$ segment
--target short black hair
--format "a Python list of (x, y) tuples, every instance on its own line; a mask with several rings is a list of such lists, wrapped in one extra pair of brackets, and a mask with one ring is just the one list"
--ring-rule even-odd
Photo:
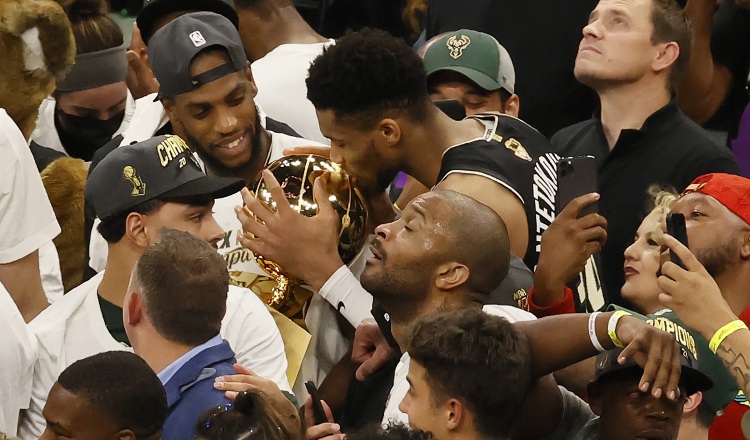
[(433, 437), (431, 433), (411, 428), (406, 425), (399, 423), (392, 423), (384, 426), (380, 423), (373, 423), (353, 433), (347, 435), (347, 440), (432, 440)]
[(139, 439), (151, 437), (160, 431), (166, 419), (168, 410), (165, 391), (157, 376), (145, 361), (135, 354), (125, 351), (110, 351), (91, 356), (75, 362), (66, 368), (60, 375), (57, 381), (59, 385), (70, 393), (84, 399), (98, 411), (125, 429), (132, 430)]
[(213, 196), (207, 195), (195, 196), (172, 198), (154, 199), (146, 201), (124, 211), (112, 215), (100, 220), (97, 230), (108, 244), (114, 244), (120, 241), (125, 235), (125, 225), (127, 217), (132, 213), (138, 213), (144, 215), (151, 215), (158, 211), (167, 203), (174, 203), (195, 206), (209, 206), (214, 200)]
[(189, 346), (197, 346), (219, 334), (221, 326), (226, 310), (226, 303), (229, 284), (229, 276), (225, 260), (213, 247), (204, 241), (186, 232), (169, 229), (163, 229), (160, 233), (159, 241), (148, 248), (140, 258), (134, 270), (133, 281), (138, 292), (142, 295), (146, 315), (159, 335), (170, 341)]
[(422, 60), (404, 41), (380, 30), (365, 28), (358, 32), (349, 31), (333, 45), (328, 47), (312, 62), (306, 82), (308, 98), (318, 111), (333, 110), (337, 119), (345, 121), (362, 130), (371, 129), (380, 120), (385, 117), (405, 116), (416, 122), (424, 122), (430, 104), (426, 83), (426, 74)]
[(506, 438), (516, 420), (531, 383), (531, 354), (528, 342), (523, 334), (515, 329), (514, 325), (504, 318), (486, 313), (479, 307), (471, 307), (425, 317), (414, 324), (407, 350), (412, 361), (425, 369), (425, 377), (436, 405), (450, 398), (458, 399), (471, 411), (477, 431), (484, 436), (491, 438)]

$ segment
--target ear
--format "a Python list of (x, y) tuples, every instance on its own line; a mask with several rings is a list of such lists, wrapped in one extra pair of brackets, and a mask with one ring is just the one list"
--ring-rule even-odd
[(750, 229), (744, 227), (739, 234), (741, 234), (740, 247), (741, 258), (746, 260), (750, 258)]
[(116, 434), (116, 438), (119, 440), (137, 440), (137, 437), (133, 431), (129, 430), (122, 430)]
[(166, 98), (162, 98), (161, 101), (162, 105), (169, 120), (172, 124), (177, 126), (182, 127), (182, 125), (178, 113), (176, 109), (176, 103), (172, 99)]
[(382, 135), (384, 139), (387, 146), (393, 146), (397, 144), (400, 140), (402, 134), (401, 127), (396, 120), (389, 118), (384, 119), (378, 124), (377, 129)]
[(513, 94), (504, 104), (504, 109), (505, 109), (504, 113), (516, 117), (518, 117), (520, 110), (520, 100), (517, 94)]
[(132, 327), (142, 321), (144, 317), (143, 300), (142, 296), (136, 292), (128, 292), (128, 295), (126, 295), (126, 302), (123, 306), (127, 308), (127, 320), (126, 324)]
[(597, 415), (602, 415), (602, 393), (601, 386), (595, 382), (590, 382), (587, 387), (588, 394), (589, 400), (589, 405), (593, 413)]
[(457, 431), (463, 427), (467, 423), (469, 414), (468, 414), (467, 410), (459, 400), (454, 398), (450, 398), (444, 403), (442, 408), (445, 412), (447, 420), (446, 421), (446, 430), (450, 432)]
[(438, 268), (438, 274), (435, 282), (437, 287), (443, 290), (449, 290), (463, 285), (468, 281), (470, 274), (469, 268), (461, 264), (452, 262), (441, 265)]
[(680, 52), (680, 48), (676, 42), (670, 42), (656, 45), (658, 51), (652, 63), (652, 69), (657, 73), (667, 69), (675, 63), (679, 56)]
[(128, 215), (125, 222), (125, 236), (129, 241), (137, 246), (146, 249), (149, 245), (149, 238), (147, 230), (147, 218), (142, 214), (134, 212)]
[(258, 90), (256, 83), (255, 84), (250, 63), (249, 60), (247, 65), (246, 65), (244, 73), (245, 73), (246, 78), (250, 81), (251, 85), (251, 94), (254, 99), (257, 96)]
[(691, 413), (697, 410), (699, 406), (703, 401), (703, 396), (702, 392), (696, 392), (686, 398), (683, 408), (683, 414)]

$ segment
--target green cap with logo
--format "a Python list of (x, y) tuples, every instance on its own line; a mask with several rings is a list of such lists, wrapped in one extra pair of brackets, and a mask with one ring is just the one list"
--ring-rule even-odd
[(502, 88), (513, 95), (515, 84), (515, 71), (510, 56), (503, 46), (491, 35), (471, 30), (462, 29), (457, 31), (447, 33), (435, 41), (427, 48), (423, 59), (428, 78), (435, 73), (441, 71), (454, 71), (466, 77), (483, 89), (493, 91)]
[(610, 306), (609, 310), (624, 310), (636, 317), (644, 320), (651, 325), (674, 336), (677, 343), (683, 347), (698, 363), (693, 366), (713, 380), (713, 388), (703, 392), (703, 398), (711, 412), (720, 413), (737, 395), (738, 389), (736, 382), (719, 358), (709, 349), (708, 342), (700, 333), (686, 326), (680, 318), (670, 309), (664, 309), (655, 313), (644, 316), (618, 306)]

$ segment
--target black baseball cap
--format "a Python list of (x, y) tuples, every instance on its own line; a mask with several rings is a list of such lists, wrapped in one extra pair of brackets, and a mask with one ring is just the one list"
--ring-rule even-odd
[[(155, 33), (148, 47), (149, 60), (153, 71), (160, 85), (159, 97), (172, 97), (195, 90), (206, 84), (233, 73), (240, 71), (246, 67), (248, 63), (238, 31), (227, 18), (212, 12), (193, 12), (178, 17)], [(189, 68), (192, 61), (199, 53), (212, 48), (222, 48), (229, 54), (230, 62), (195, 76), (190, 75)]]
[[(713, 387), (713, 381), (708, 375), (697, 369), (697, 359), (693, 356), (688, 348), (678, 342), (680, 346), (681, 362), (682, 365), (680, 379), (680, 385), (686, 389), (687, 395), (691, 395), (699, 391), (707, 391)], [(598, 381), (602, 378), (616, 373), (631, 370), (643, 372), (642, 368), (630, 358), (623, 364), (618, 363), (618, 359), (624, 348), (617, 348), (600, 354), (596, 358), (595, 376), (594, 381)]]
[(147, 46), (151, 38), (158, 29), (155, 29), (157, 21), (163, 17), (169, 14), (182, 11), (210, 11), (221, 15), (225, 17), (237, 28), (239, 28), (239, 19), (237, 14), (232, 5), (231, 0), (145, 0), (141, 11), (136, 18), (136, 22), (141, 34), (142, 39)]
[(107, 155), (94, 169), (88, 178), (84, 191), (86, 199), (91, 202), (98, 218), (104, 219), (127, 210), (148, 200), (195, 196), (211, 196), (221, 198), (238, 192), (245, 184), (241, 179), (207, 176), (201, 168), (191, 149), (178, 135), (157, 136), (143, 142), (119, 147)]

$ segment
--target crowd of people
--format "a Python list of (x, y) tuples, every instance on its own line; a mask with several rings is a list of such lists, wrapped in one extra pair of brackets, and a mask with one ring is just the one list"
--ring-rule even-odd
[[(149, 0), (127, 3), (137, 14), (129, 42), (109, 13), (115, 5), (105, 0), (1, 0), (0, 125), (0, 277), (0, 439), (301, 439), (729, 440), (750, 438), (750, 292), (750, 3), (746, 0), (615, 0), (521, 3), (480, 0), (410, 0), (400, 3), (404, 21), (361, 28), (363, 17), (332, 24), (350, 7), (346, 0), (320, 2), (317, 21), (304, 12), (313, 6), (290, 0)], [(352, 220), (334, 209), (328, 173), (311, 182), (317, 215), (305, 216), (268, 166), (289, 155), (320, 155), (349, 178), (367, 212), (365, 245), (348, 265), (339, 253), (341, 232)], [(267, 298), (280, 290), (287, 293), (282, 307)], [(272, 200), (255, 197), (261, 181)], [(329, 30), (356, 24), (357, 29), (334, 35)], [(286, 275), (285, 282), (269, 270), (269, 261)]]

